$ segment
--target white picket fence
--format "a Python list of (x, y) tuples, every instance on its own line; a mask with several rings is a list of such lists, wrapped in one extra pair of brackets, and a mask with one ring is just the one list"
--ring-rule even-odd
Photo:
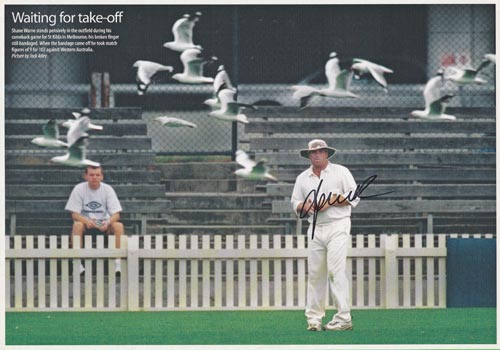
[[(99, 310), (195, 310), (300, 309), (306, 306), (307, 257), (306, 237), (289, 235), (237, 235), (182, 235), (124, 236), (120, 249), (114, 248), (114, 240), (111, 236), (107, 245), (100, 236), (92, 248), (92, 237), (86, 237), (82, 249), (78, 240), (70, 249), (68, 236), (23, 236), (6, 237), (5, 251), (6, 257), (6, 309), (10, 311)], [(492, 235), (404, 235), (354, 235), (348, 257), (348, 274), (353, 308), (446, 307), (446, 238), (492, 238)], [(122, 273), (114, 276), (114, 258), (122, 258)], [(85, 266), (85, 273), (79, 274), (80, 261)]]

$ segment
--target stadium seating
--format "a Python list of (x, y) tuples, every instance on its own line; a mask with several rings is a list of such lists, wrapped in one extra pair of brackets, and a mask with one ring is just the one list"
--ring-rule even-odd
[[(41, 135), (43, 125), (50, 119), (55, 119), (59, 124), (72, 117), (71, 112), (79, 111), (79, 108), (56, 108), (48, 109), (26, 108), (12, 109), (7, 107), (5, 115), (6, 152), (5, 157), (6, 189), (5, 193), (6, 231), (12, 235), (61, 234), (70, 234), (72, 222), (68, 213), (64, 211), (65, 204), (74, 185), (82, 181), (83, 169), (62, 166), (51, 163), (50, 158), (64, 153), (63, 149), (42, 149), (30, 142), (32, 138)], [(147, 125), (142, 120), (142, 110), (138, 108), (104, 108), (92, 110), (90, 116), (95, 124), (103, 125), (103, 131), (89, 131), (90, 137), (87, 158), (101, 163), (104, 168), (104, 182), (111, 184), (117, 193), (123, 208), (122, 217), (127, 233), (147, 233), (148, 220), (164, 217), (170, 208), (170, 202), (165, 196), (164, 186), (160, 182), (160, 173), (155, 167), (155, 155), (151, 147), (151, 138), (147, 136)], [(64, 128), (60, 127), (61, 139), (64, 140), (66, 132)]]
[(446, 112), (456, 116), (458, 121), (422, 121), (409, 118), (410, 109), (402, 108), (310, 108), (303, 110), (285, 107), (262, 107), (248, 114), (251, 123), (245, 126), (245, 135), (256, 160), (267, 159), (272, 171), (279, 179), (279, 183), (265, 185), (266, 192), (272, 200), (272, 216), (268, 222), (286, 223), (290, 233), (295, 225), (297, 232), (303, 232), (307, 226), (302, 224), (293, 213), (289, 199), (296, 176), (310, 164), (298, 155), (298, 150), (306, 147), (308, 141), (314, 138), (321, 138), (338, 151), (331, 161), (349, 167), (358, 185), (375, 174), (376, 178), (361, 195), (366, 196), (393, 191), (389, 194), (362, 200), (352, 215), (352, 233), (496, 233), (495, 219), (496, 205), (495, 169), (496, 159), (495, 110), (486, 108), (456, 109), (451, 108)]

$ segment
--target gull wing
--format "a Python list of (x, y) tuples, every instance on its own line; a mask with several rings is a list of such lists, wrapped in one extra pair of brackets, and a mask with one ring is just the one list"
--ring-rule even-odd
[(192, 31), (194, 26), (194, 22), (190, 21), (189, 18), (181, 18), (175, 22), (172, 28), (172, 32), (174, 36), (174, 42), (180, 42), (188, 44), (193, 44), (192, 37)]
[(234, 102), (235, 102), (236, 98), (235, 99), (236, 92), (235, 90), (227, 89), (223, 89), (218, 92), (217, 96), (219, 99), (221, 105), (221, 109), (226, 109), (229, 103)]
[(222, 86), (225, 86), (225, 88), (233, 88), (233, 86), (230, 80), (229, 76), (225, 70), (221, 70), (221, 71), (217, 73), (214, 79), (213, 86), (213, 88), (216, 93), (220, 90)]
[(336, 78), (335, 89), (344, 90), (348, 90), (353, 76), (353, 72), (349, 70), (345, 69), (338, 74)]
[(486, 59), (485, 60), (484, 59), (476, 70), (476, 72), (480, 72), (479, 71), (492, 63), (490, 60)]
[(330, 88), (336, 88), (337, 86), (337, 78), (338, 76), (341, 72), (339, 64), (339, 61), (337, 57), (333, 57), (335, 58), (329, 59), (325, 65), (325, 74), (327, 78), (328, 82)]
[(186, 63), (184, 67), (185, 69), (184, 73), (185, 73), (191, 76), (203, 76), (203, 68), (204, 60), (200, 58), (196, 58), (187, 62)]
[(235, 159), (237, 163), (245, 168), (251, 168), (255, 166), (257, 164), (252, 160), (250, 159), (247, 153), (241, 150), (237, 150), (236, 153), (236, 157)]
[(166, 117), (168, 118), (163, 119), (163, 123), (171, 123), (175, 125), (182, 126), (190, 127), (191, 128), (195, 128), (197, 127), (195, 124), (179, 118), (170, 117)]
[(308, 84), (314, 79), (318, 77), (321, 73), (321, 69), (319, 69), (309, 74), (305, 77), (299, 82), (298, 81), (297, 85), (303, 85)]
[(387, 86), (387, 82), (383, 74), (382, 68), (374, 64), (368, 64), (368, 69), (371, 74), (376, 81), (383, 87), (385, 88)]
[(423, 95), (424, 95), (425, 104), (426, 108), (430, 106), (431, 104), (432, 103), (440, 98), (440, 90), (442, 86), (442, 78), (439, 76), (433, 76), (427, 83), (424, 89)]
[(81, 160), (85, 159), (86, 153), (85, 142), (87, 138), (88, 137), (80, 137), (70, 146), (68, 150), (69, 155), (70, 159)]
[(238, 115), (240, 112), (240, 104), (236, 102), (228, 102), (226, 106), (225, 112), (228, 114), (234, 115)]
[(254, 106), (249, 104), (245, 104), (237, 102), (229, 102), (228, 104), (227, 102), (227, 106), (226, 110), (228, 113), (236, 115), (239, 114), (241, 109), (244, 108), (249, 108), (255, 110), (257, 110), (258, 109)]
[(451, 100), (451, 98), (455, 96), (452, 94), (447, 94), (436, 100), (432, 102), (429, 106), (429, 115), (440, 115), (444, 114), (446, 108), (446, 104)]
[(251, 104), (240, 103), (238, 102), (233, 102), (236, 104), (241, 108), (248, 108), (253, 110), (257, 110), (257, 107)]
[(45, 138), (50, 139), (58, 139), (59, 137), (59, 129), (57, 124), (54, 119), (50, 119), (42, 128), (43, 134)]
[(267, 172), (267, 168), (265, 165), (265, 161), (263, 160), (259, 160), (253, 167), (253, 171), (254, 173), (263, 175)]
[(303, 109), (307, 107), (311, 104), (313, 97), (314, 97), (317, 95), (313, 93), (312, 94), (305, 96), (301, 98), (300, 99), (300, 109)]
[(145, 84), (150, 84), (150, 83), (152, 79), (155, 74), (162, 70), (169, 71), (173, 71), (173, 68), (170, 66), (165, 66), (161, 64), (153, 62), (145, 62), (141, 64), (140, 64), (138, 68), (137, 75), (137, 79), (141, 82)]

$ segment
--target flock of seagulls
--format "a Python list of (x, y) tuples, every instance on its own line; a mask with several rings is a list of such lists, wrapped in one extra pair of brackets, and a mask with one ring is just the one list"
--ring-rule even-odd
[(483, 60), (477, 69), (464, 69), (456, 67), (448, 67), (445, 69), (439, 69), (434, 77), (431, 78), (426, 84), (423, 93), (425, 104), (425, 110), (415, 110), (410, 113), (410, 116), (425, 120), (456, 120), (456, 116), (445, 114), (446, 107), (448, 103), (455, 95), (450, 93), (442, 95), (441, 90), (446, 80), (449, 80), (459, 86), (474, 84), (484, 84), (487, 82), (478, 76), (479, 72), (484, 68), (492, 63), (496, 65), (496, 56), (493, 54), (485, 54)]
[[(136, 79), (139, 95), (144, 95), (147, 89), (153, 82), (158, 73), (166, 71), (172, 73), (171, 78), (182, 84), (213, 84), (213, 97), (203, 102), (210, 107), (209, 117), (229, 122), (249, 123), (248, 118), (241, 111), (246, 108), (256, 109), (254, 105), (241, 103), (237, 101), (238, 92), (231, 82), (228, 74), (223, 65), (219, 65), (215, 78), (204, 76), (204, 67), (218, 61), (217, 56), (210, 56), (205, 53), (201, 45), (193, 44), (193, 31), (202, 14), (197, 11), (194, 15), (186, 14), (175, 22), (171, 30), (175, 40), (163, 44), (163, 47), (179, 53), (183, 68), (183, 72), (173, 72), (173, 67), (145, 60), (137, 60), (132, 67), (137, 68)], [(174, 123), (164, 123), (157, 119), (163, 125), (168, 127), (179, 126), (193, 127), (191, 122), (179, 123), (179, 119)]]
[(340, 69), (339, 60), (336, 52), (331, 52), (328, 60), (325, 65), (325, 74), (328, 84), (327, 88), (317, 89), (308, 85), (298, 85), (292, 86), (293, 93), (292, 97), (300, 101), (300, 109), (310, 106), (315, 97), (351, 98), (356, 98), (360, 97), (349, 90), (353, 76), (358, 80), (364, 74), (370, 73), (379, 85), (381, 85), (387, 94), (387, 82), (383, 73), (394, 73), (391, 69), (364, 59), (354, 58), (350, 69)]
[[(364, 74), (370, 74), (379, 85), (388, 93), (387, 84), (384, 74), (389, 73), (394, 73), (392, 69), (383, 66), (364, 59), (354, 58), (349, 69), (340, 69), (338, 56), (336, 52), (331, 52), (328, 61), (326, 62), (324, 71), (328, 83), (328, 87), (319, 89), (308, 85), (298, 85), (292, 86), (293, 93), (292, 97), (300, 102), (300, 108), (303, 109), (311, 105), (311, 104), (316, 97), (350, 98), (358, 98), (359, 96), (350, 91), (350, 86), (353, 78), (358, 79)], [(492, 63), (496, 64), (496, 54), (485, 54), (483, 60), (477, 69), (464, 69), (457, 67), (447, 67), (446, 70), (439, 69), (435, 76), (427, 82), (423, 92), (425, 103), (425, 109), (412, 111), (410, 116), (424, 120), (456, 120), (456, 117), (445, 113), (447, 103), (454, 97), (454, 94), (447, 94), (441, 95), (441, 90), (446, 79), (460, 86), (471, 84), (485, 84), (487, 81), (478, 76), (480, 71)]]
[[(216, 56), (207, 56), (201, 46), (193, 43), (193, 30), (202, 15), (199, 11), (194, 14), (186, 14), (175, 22), (172, 28), (173, 41), (165, 42), (162, 47), (180, 53), (183, 71), (172, 74), (171, 78), (182, 84), (212, 84), (214, 96), (202, 102), (210, 108), (209, 117), (224, 121), (248, 124), (249, 120), (242, 111), (246, 109), (258, 109), (254, 105), (237, 102), (238, 90), (233, 84), (223, 64), (219, 65), (215, 78), (204, 76), (204, 67), (219, 60)], [(349, 69), (341, 69), (337, 52), (331, 52), (324, 68), (327, 84), (323, 89), (307, 85), (313, 77), (306, 78), (298, 85), (291, 86), (293, 92), (292, 97), (300, 102), (300, 109), (308, 108), (316, 98), (360, 98), (350, 90), (352, 78), (359, 79), (363, 75), (370, 75), (383, 90), (388, 94), (387, 81), (384, 75), (395, 73), (392, 69), (362, 58), (353, 58)], [(58, 124), (52, 119), (42, 128), (43, 136), (34, 138), (31, 142), (41, 147), (60, 148), (67, 148), (66, 155), (52, 157), (51, 161), (60, 164), (79, 167), (89, 165), (99, 166), (99, 163), (86, 159), (86, 149), (89, 130), (103, 130), (102, 126), (93, 124), (89, 116), (90, 110), (86, 108), (79, 112), (73, 112), (74, 119), (69, 119), (61, 125), (68, 128), (67, 142), (60, 141)], [(447, 103), (455, 96), (451, 93), (441, 94), (444, 82), (448, 80), (460, 86), (471, 84), (483, 84), (487, 82), (479, 76), (480, 71), (491, 64), (496, 64), (496, 54), (485, 54), (484, 59), (476, 69), (464, 69), (456, 67), (441, 69), (426, 83), (423, 93), (426, 109), (411, 111), (410, 116), (425, 120), (456, 120), (456, 117), (445, 113)], [(137, 95), (144, 96), (160, 72), (174, 73), (174, 67), (147, 60), (138, 60), (132, 65), (136, 70)], [(269, 172), (264, 160), (257, 162), (250, 159), (249, 155), (239, 149), (236, 153), (236, 162), (243, 167), (235, 171), (235, 175), (252, 180), (263, 180), (278, 181)], [(197, 128), (196, 124), (186, 120), (165, 116), (161, 116), (154, 119), (163, 126), (175, 128)]]
[(34, 138), (31, 142), (39, 146), (47, 148), (66, 148), (67, 150), (65, 154), (51, 158), (51, 162), (74, 167), (83, 167), (88, 165), (95, 166), (101, 165), (86, 158), (86, 148), (89, 136), (87, 131), (92, 130), (103, 130), (103, 126), (92, 123), (89, 117), (90, 109), (85, 108), (80, 112), (73, 112), (74, 119), (69, 119), (61, 125), (69, 129), (66, 136), (67, 142), (59, 140), (60, 133), (58, 125), (54, 119), (49, 120), (42, 128), (43, 136)]
[[(233, 84), (223, 64), (219, 65), (215, 78), (204, 76), (204, 67), (219, 60), (216, 56), (207, 56), (204, 52), (202, 46), (193, 43), (193, 30), (202, 15), (199, 11), (193, 15), (186, 14), (175, 22), (172, 28), (174, 40), (163, 44), (163, 47), (179, 53), (184, 71), (173, 74), (171, 78), (182, 84), (212, 84), (213, 90), (213, 97), (202, 102), (210, 108), (209, 117), (229, 122), (250, 123), (247, 117), (243, 112), (244, 108), (257, 109), (254, 105), (237, 102), (238, 91)], [(139, 60), (134, 63), (133, 67), (137, 69), (136, 76), (138, 95), (144, 95), (150, 85), (154, 83), (155, 76), (161, 72), (173, 73), (174, 67), (146, 60)], [(252, 180), (265, 180), (278, 181), (269, 172), (264, 160), (255, 163), (243, 150), (237, 150), (236, 155), (236, 162), (243, 167), (235, 171), (235, 175)], [(180, 127), (197, 128), (196, 124), (186, 120), (165, 116), (160, 116), (153, 119), (164, 127)]]

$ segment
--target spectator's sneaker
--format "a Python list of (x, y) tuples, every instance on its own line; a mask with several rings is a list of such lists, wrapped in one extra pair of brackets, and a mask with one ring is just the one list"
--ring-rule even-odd
[(334, 331), (352, 330), (353, 328), (352, 321), (346, 322), (337, 322), (331, 321), (325, 325), (325, 330)]
[(120, 259), (116, 259), (115, 262), (115, 273), (121, 273), (121, 261)]
[(322, 331), (322, 325), (319, 323), (308, 323), (308, 325), (307, 330), (310, 331)]

